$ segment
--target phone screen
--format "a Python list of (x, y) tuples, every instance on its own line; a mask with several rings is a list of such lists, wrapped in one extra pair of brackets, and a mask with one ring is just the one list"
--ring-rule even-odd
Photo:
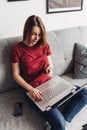
[(14, 103), (14, 116), (21, 116), (23, 113), (23, 106), (22, 102), (16, 102), (18, 103)]

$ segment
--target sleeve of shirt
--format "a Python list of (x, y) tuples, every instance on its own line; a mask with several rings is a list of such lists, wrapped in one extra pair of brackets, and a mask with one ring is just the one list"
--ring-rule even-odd
[(45, 54), (48, 56), (52, 54), (51, 48), (50, 47), (48, 43), (45, 47)]
[(11, 56), (11, 62), (14, 63), (19, 62), (20, 56), (20, 52), (18, 48), (16, 47), (18, 46), (14, 46), (12, 47)]

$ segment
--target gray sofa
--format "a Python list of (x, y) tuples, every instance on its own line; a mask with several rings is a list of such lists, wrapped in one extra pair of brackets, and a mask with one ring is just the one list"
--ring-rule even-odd
[[(0, 39), (0, 114), (0, 130), (42, 130), (45, 120), (27, 103), (24, 97), (24, 92), (15, 82), (12, 77), (11, 65), (10, 60), (11, 49), (12, 45), (21, 40), (21, 39), (20, 35), (19, 37), (14, 37), (10, 38)], [(48, 40), (48, 42), (51, 46), (52, 51), (53, 55), (52, 53), (53, 70), (53, 77), (57, 75), (59, 75), (70, 82), (71, 82), (75, 85), (81, 85), (87, 82), (87, 78), (85, 79), (73, 79), (73, 72), (74, 62), (73, 58), (74, 46), (76, 42), (78, 42), (82, 44), (87, 44), (87, 27), (85, 26), (80, 26), (82, 27), (77, 27), (60, 30), (51, 31), (47, 32)], [(14, 117), (13, 115), (14, 105), (15, 102), (22, 102), (23, 104), (23, 115), (18, 117)]]

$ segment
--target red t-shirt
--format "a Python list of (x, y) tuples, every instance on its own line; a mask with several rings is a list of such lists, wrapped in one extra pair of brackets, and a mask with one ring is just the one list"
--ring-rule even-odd
[(47, 66), (48, 66), (48, 60), (47, 56), (50, 55), (51, 55), (51, 51), (48, 43), (45, 47), (36, 46), (32, 47), (30, 47), (26, 46), (23, 42), (18, 42), (20, 43), (15, 44), (12, 49), (12, 54), (11, 61), (12, 63), (16, 63), (18, 62), (20, 66), (20, 71), (21, 75), (24, 79), (27, 82), (34, 87), (35, 87), (45, 82), (50, 79), (52, 78), (44, 73), (46, 71), (44, 71)]

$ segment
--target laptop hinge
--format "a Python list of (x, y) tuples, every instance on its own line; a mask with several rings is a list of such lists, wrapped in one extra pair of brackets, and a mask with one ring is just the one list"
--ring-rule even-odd
[(74, 88), (70, 91), (73, 93), (77, 92), (76, 91), (76, 89)]
[(46, 109), (47, 111), (51, 110), (51, 106), (47, 106)]

